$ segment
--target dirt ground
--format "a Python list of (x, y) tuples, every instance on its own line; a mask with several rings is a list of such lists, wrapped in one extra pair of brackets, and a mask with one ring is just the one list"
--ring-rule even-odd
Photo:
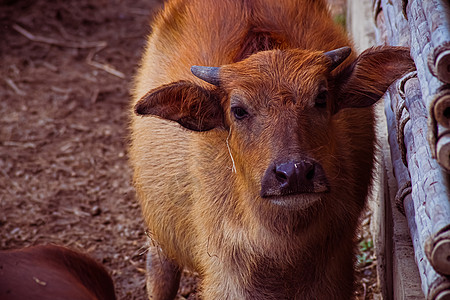
[[(9, 249), (48, 243), (61, 244), (87, 253), (103, 264), (113, 277), (119, 299), (145, 299), (145, 229), (131, 183), (131, 172), (127, 162), (127, 136), (129, 88), (141, 54), (154, 10), (160, 8), (162, 0), (80, 0), (74, 1), (52, 0), (2, 0), (0, 6), (0, 249)], [(358, 256), (358, 299), (373, 299), (373, 291), (377, 289), (375, 273), (376, 269), (368, 229), (369, 218), (366, 217), (360, 239), (361, 252)], [(188, 275), (183, 278), (179, 298), (195, 298), (196, 279)]]

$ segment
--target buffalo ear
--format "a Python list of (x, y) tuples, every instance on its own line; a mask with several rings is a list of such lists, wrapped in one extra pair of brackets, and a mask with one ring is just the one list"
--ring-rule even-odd
[(220, 103), (219, 92), (205, 89), (193, 83), (186, 81), (179, 81), (164, 85), (150, 91), (137, 102), (134, 108), (136, 114), (144, 116), (149, 115), (157, 116), (165, 119), (177, 122), (184, 127), (190, 130), (197, 131), (207, 131), (215, 128), (224, 126), (223, 117), (223, 111)]
[(358, 108), (371, 106), (379, 100), (393, 82), (404, 74), (415, 69), (414, 61), (410, 58), (409, 48), (401, 47), (391, 47), (385, 46), (371, 48), (365, 51), (351, 64), (335, 75), (335, 83), (338, 90), (338, 97), (334, 109), (334, 113), (344, 108)]

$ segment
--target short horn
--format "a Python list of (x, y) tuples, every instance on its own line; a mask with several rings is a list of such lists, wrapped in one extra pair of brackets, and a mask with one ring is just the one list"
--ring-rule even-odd
[(207, 82), (216, 86), (220, 85), (219, 72), (220, 68), (218, 67), (214, 67), (196, 66), (192, 66), (191, 68), (191, 72), (197, 77)]
[(331, 71), (335, 69), (338, 66), (350, 55), (351, 51), (352, 51), (350, 47), (343, 47), (331, 51), (325, 52), (324, 55), (328, 57), (330, 59), (331, 63), (329, 69)]

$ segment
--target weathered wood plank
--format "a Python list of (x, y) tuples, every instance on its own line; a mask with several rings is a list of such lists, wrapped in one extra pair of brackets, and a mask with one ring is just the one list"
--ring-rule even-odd
[[(444, 22), (445, 17), (442, 4), (440, 0), (424, 1), (410, 0), (406, 8), (408, 19), (408, 23), (411, 34), (411, 53), (416, 63), (419, 78), (421, 85), (422, 95), (428, 109), (430, 118), (428, 118), (428, 138), (433, 157), (438, 158), (442, 166), (450, 171), (450, 165), (446, 164), (449, 158), (443, 159), (437, 154), (438, 130), (438, 124), (446, 128), (450, 128), (450, 91), (447, 85), (434, 76), (430, 70), (434, 70), (434, 63), (442, 52), (436, 52), (436, 49), (440, 49), (445, 44), (436, 45), (436, 43), (445, 43), (447, 36), (450, 40), (449, 32), (445, 33), (448, 28), (448, 22)], [(441, 55), (440, 62), (446, 60)], [(430, 57), (433, 62), (430, 69)], [(436, 7), (437, 4), (441, 5)]]
[[(415, 77), (407, 81), (404, 86), (405, 100), (406, 107), (409, 113), (411, 126), (410, 128), (411, 138), (404, 141), (408, 148), (407, 156), (409, 169), (412, 178), (413, 196), (417, 198), (418, 205), (425, 206), (425, 211), (431, 222), (430, 235), (424, 242), (423, 245), (427, 243), (432, 244), (426, 253), (435, 270), (444, 275), (450, 275), (450, 261), (447, 260), (447, 256), (450, 256), (450, 252), (445, 253), (450, 249), (450, 211), (449, 192), (447, 185), (449, 175), (442, 172), (440, 167), (436, 161), (431, 158), (430, 150), (426, 140), (425, 127), (427, 123), (427, 112), (421, 100), (421, 94), (419, 82)], [(414, 188), (414, 184), (417, 184), (417, 189)]]
[[(403, 109), (403, 101), (398, 94), (395, 87), (391, 87), (386, 98), (386, 114), (388, 122), (389, 140), (391, 147), (391, 154), (394, 171), (400, 188), (398, 195), (402, 194), (402, 190), (410, 177), (411, 183), (411, 194), (407, 193), (402, 202), (404, 211), (407, 218), (415, 251), (415, 256), (422, 282), (422, 290), (428, 299), (438, 299), (443, 296), (449, 291), (448, 286), (449, 282), (447, 278), (437, 273), (425, 253), (424, 245), (434, 237), (433, 230), (437, 230), (432, 220), (439, 219), (442, 212), (436, 212), (435, 198), (446, 198), (446, 192), (442, 195), (439, 189), (430, 195), (430, 186), (446, 186), (441, 182), (445, 180), (439, 167), (429, 154), (429, 150), (423, 125), (426, 121), (426, 108), (420, 100), (420, 89), (417, 79), (409, 79), (405, 85), (405, 99), (411, 100)], [(399, 108), (403, 111), (402, 115), (409, 115), (410, 120), (404, 128), (404, 138), (407, 154), (408, 170), (403, 163), (401, 151), (397, 144), (398, 138), (398, 131)], [(450, 212), (450, 208), (443, 207), (446, 214)], [(430, 176), (432, 178), (424, 178), (424, 174)], [(438, 215), (429, 217), (429, 213)], [(448, 205), (448, 198), (443, 203)], [(417, 144), (422, 146), (416, 149)], [(437, 235), (442, 232), (438, 230)]]
[[(385, 18), (377, 16), (376, 20), (385, 21), (377, 27), (386, 29), (386, 33), (378, 33), (378, 37), (386, 36), (387, 43), (391, 45), (411, 46), (411, 53), (416, 63), (418, 79), (411, 76), (396, 87), (391, 87), (387, 94), (385, 108), (388, 125), (393, 168), (400, 188), (397, 199), (399, 207), (406, 214), (415, 251), (415, 255), (422, 282), (422, 289), (428, 299), (447, 299), (450, 295), (450, 282), (447, 276), (450, 275), (450, 207), (448, 186), (449, 174), (443, 172), (438, 163), (431, 157), (438, 156), (440, 163), (450, 169), (450, 145), (450, 131), (443, 120), (436, 121), (442, 116), (450, 118), (450, 93), (447, 87), (430, 72), (429, 57), (434, 54), (434, 43), (441, 43), (446, 38), (444, 32), (435, 32), (436, 27), (445, 28), (442, 21), (435, 18), (443, 11), (434, 12), (430, 16), (426, 11), (432, 11), (431, 1), (435, 5), (441, 0), (432, 0), (422, 5), (418, 0), (403, 1), (381, 0), (381, 5)], [(409, 195), (405, 181), (409, 175), (411, 183), (411, 192)], [(401, 12), (406, 8), (408, 22)], [(446, 33), (450, 38), (450, 29)]]
[(437, 78), (446, 83), (450, 83), (450, 14), (449, 16), (450, 9), (447, 1), (437, 0), (429, 0), (427, 1), (422, 1), (422, 5), (428, 24), (428, 29), (431, 33), (431, 39), (434, 49), (429, 58), (428, 65), (430, 70)]

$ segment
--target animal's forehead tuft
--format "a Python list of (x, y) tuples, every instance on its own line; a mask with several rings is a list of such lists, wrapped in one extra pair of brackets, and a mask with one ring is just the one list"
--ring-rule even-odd
[(290, 50), (275, 50), (259, 52), (240, 62), (229, 65), (223, 67), (221, 73), (221, 79), (225, 87), (228, 85), (259, 85), (265, 83), (271, 83), (277, 85), (288, 85), (309, 84), (310, 80), (315, 81), (315, 77), (322, 76), (327, 72), (327, 60), (321, 52), (292, 49)]
[(288, 50), (277, 50), (260, 52), (251, 56), (246, 60), (241, 62), (249, 67), (253, 66), (262, 69), (267, 68), (268, 70), (279, 69), (292, 71), (304, 68), (307, 68), (315, 66), (326, 66), (327, 60), (321, 52), (295, 49)]
[(268, 108), (271, 112), (285, 109), (294, 110), (302, 109), (308, 106), (312, 97), (315, 95), (316, 88), (311, 88), (303, 86), (276, 84), (272, 83), (258, 84), (254, 84), (247, 86), (241, 86), (231, 91), (230, 98), (230, 104), (235, 105), (242, 104), (249, 107), (253, 107), (254, 110), (261, 112)]

